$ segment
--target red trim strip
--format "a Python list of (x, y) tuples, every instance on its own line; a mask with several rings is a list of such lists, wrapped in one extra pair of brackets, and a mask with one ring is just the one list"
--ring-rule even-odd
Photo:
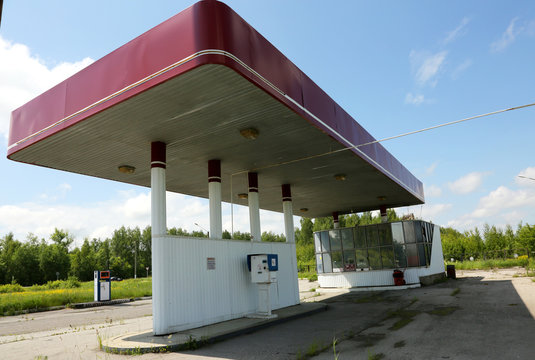
[(166, 168), (166, 144), (162, 142), (152, 142), (151, 145), (151, 168), (159, 167), (160, 168)]
[(285, 201), (292, 201), (291, 194), (291, 188), (290, 184), (283, 184), (282, 186), (281, 184), (282, 196), (282, 200)]
[(208, 161), (208, 182), (221, 182), (221, 161), (218, 159), (213, 159)]

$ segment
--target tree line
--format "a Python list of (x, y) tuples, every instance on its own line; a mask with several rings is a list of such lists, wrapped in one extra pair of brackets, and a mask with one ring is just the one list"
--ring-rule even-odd
[[(24, 241), (18, 241), (11, 232), (0, 239), (0, 284), (15, 283), (25, 286), (74, 277), (81, 281), (93, 280), (93, 270), (112, 270), (112, 276), (124, 278), (148, 276), (152, 268), (151, 259), (151, 228), (128, 228), (123, 226), (113, 232), (111, 238), (90, 240), (86, 238), (80, 247), (73, 246), (74, 238), (67, 230), (55, 229), (48, 239), (41, 239), (30, 233)], [(535, 256), (535, 226), (520, 223), (515, 232), (510, 225), (503, 229), (485, 224), (481, 232), (477, 227), (472, 230), (460, 232), (450, 227), (441, 228), (442, 245), (445, 259), (453, 258), (457, 260), (489, 258), (510, 257), (514, 254)], [(313, 233), (322, 230), (333, 229), (333, 217), (315, 218), (301, 218), (299, 226), (295, 230), (297, 261), (299, 266), (306, 265), (315, 266), (315, 255)], [(340, 228), (381, 223), (381, 217), (370, 212), (358, 214), (344, 215), (339, 217)], [(183, 229), (174, 227), (167, 230), (170, 235), (200, 237), (208, 237), (207, 233), (200, 231), (189, 232)], [(248, 232), (236, 232), (231, 236), (230, 231), (224, 230), (222, 238), (248, 241), (252, 238)], [(265, 231), (262, 235), (262, 241), (287, 241), (284, 235)], [(390, 208), (387, 212), (388, 221), (398, 221), (402, 219)]]
[[(92, 280), (94, 270), (111, 270), (112, 276), (126, 278), (148, 276), (152, 268), (151, 259), (151, 230), (150, 225), (143, 229), (138, 228), (122, 227), (113, 231), (111, 238), (90, 240), (86, 238), (80, 247), (73, 246), (74, 238), (67, 230), (55, 229), (48, 239), (40, 239), (32, 233), (28, 234), (25, 241), (16, 240), (12, 232), (0, 239), (0, 284), (17, 283), (24, 286), (44, 283), (56, 280), (63, 280), (73, 277), (81, 281), (87, 281)], [(174, 227), (167, 230), (170, 235), (197, 237), (208, 237), (207, 233), (200, 231), (189, 232), (183, 229)], [(271, 232), (263, 232), (261, 241), (286, 241), (285, 236), (275, 234)], [(233, 240), (252, 240), (249, 233), (234, 232)], [(223, 234), (223, 239), (231, 239), (231, 233), (226, 230)]]
[(503, 258), (513, 257), (515, 254), (520, 255), (535, 256), (535, 226), (527, 224), (519, 223), (515, 232), (509, 224), (504, 229), (486, 224), (483, 226), (482, 233), (477, 227), (462, 233), (450, 227), (441, 228), (441, 235), (444, 258), (448, 260), (452, 259), (461, 261), (470, 259)]

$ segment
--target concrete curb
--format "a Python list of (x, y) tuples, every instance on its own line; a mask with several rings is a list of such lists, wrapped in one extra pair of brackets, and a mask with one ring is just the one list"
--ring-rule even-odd
[(150, 296), (148, 297), (129, 298), (127, 299), (118, 299), (106, 301), (97, 302), (93, 302), (79, 303), (70, 304), (66, 307), (74, 309), (79, 309), (95, 307), (113, 305), (119, 304), (136, 301), (139, 300), (148, 300), (153, 298)]
[(327, 310), (327, 305), (323, 303), (306, 303), (272, 311), (279, 316), (273, 319), (255, 319), (243, 318), (231, 320), (206, 326), (199, 328), (186, 330), (165, 336), (156, 336), (151, 333), (134, 333), (117, 336), (108, 340), (102, 340), (101, 350), (110, 353), (131, 355), (135, 354), (152, 353), (161, 353), (171, 351), (194, 350), (204, 345), (217, 342), (241, 335), (251, 333), (265, 328), (271, 326), (307, 316)]

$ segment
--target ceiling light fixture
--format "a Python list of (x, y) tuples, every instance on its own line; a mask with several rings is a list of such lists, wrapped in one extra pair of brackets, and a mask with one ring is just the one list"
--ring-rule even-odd
[(246, 129), (240, 130), (240, 132), (241, 136), (245, 138), (250, 140), (254, 140), (258, 137), (259, 133), (257, 129), (253, 128), (248, 128)]
[(134, 166), (126, 165), (122, 165), (118, 167), (119, 172), (123, 173), (124, 174), (132, 174), (134, 173), (136, 169)]
[(380, 201), (385, 201), (386, 200), (386, 196), (379, 196), (376, 198)]
[(307, 208), (301, 208), (300, 211), (303, 212), (308, 212), (309, 209)]
[(248, 194), (246, 193), (240, 193), (236, 195), (238, 196), (237, 197), (240, 199), (248, 199)]
[(345, 181), (347, 178), (346, 174), (337, 174), (335, 175), (334, 176), (335, 180), (340, 181)]

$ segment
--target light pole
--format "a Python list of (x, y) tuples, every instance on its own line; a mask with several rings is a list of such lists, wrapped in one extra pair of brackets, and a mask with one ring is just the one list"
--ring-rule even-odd
[(194, 223), (194, 225), (198, 226), (198, 227), (204, 231), (208, 232), (207, 233), (208, 238), (209, 236), (209, 231), (205, 229), (205, 228), (201, 226), (197, 223)]

